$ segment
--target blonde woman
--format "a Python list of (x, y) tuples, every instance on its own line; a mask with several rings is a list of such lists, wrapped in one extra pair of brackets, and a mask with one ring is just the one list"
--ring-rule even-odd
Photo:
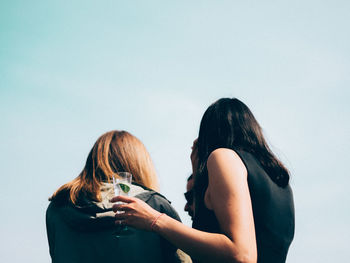
[(111, 210), (112, 206), (109, 200), (114, 196), (112, 181), (112, 175), (118, 172), (130, 172), (133, 176), (133, 183), (129, 194), (142, 200), (161, 213), (165, 213), (176, 220), (180, 220), (177, 213), (165, 197), (156, 192), (158, 185), (156, 173), (150, 156), (142, 142), (126, 131), (111, 131), (102, 135), (96, 142), (89, 154), (84, 168), (78, 177), (62, 186), (52, 195), (46, 215), (46, 223), (50, 255), (54, 263), (82, 262), (86, 263), (93, 262), (153, 262), (191, 262), (188, 256), (176, 248), (158, 234), (134, 229), (132, 235), (117, 237), (113, 234), (115, 230), (114, 214)]

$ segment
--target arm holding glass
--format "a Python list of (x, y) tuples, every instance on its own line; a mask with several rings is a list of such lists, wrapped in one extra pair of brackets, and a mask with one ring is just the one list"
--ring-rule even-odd
[(112, 199), (113, 202), (121, 201), (126, 204), (116, 204), (112, 207), (114, 211), (126, 211), (122, 214), (116, 214), (116, 220), (120, 220), (124, 224), (145, 230), (154, 231), (161, 235), (176, 246), (184, 251), (194, 258), (204, 262), (211, 262), (215, 261), (224, 262), (256, 262), (257, 255), (253, 217), (249, 192), (247, 181), (247, 172), (245, 167), (241, 160), (234, 151), (227, 149), (218, 149), (210, 154), (207, 162), (209, 183), (205, 198), (205, 203), (208, 208), (214, 211), (219, 222), (223, 234), (210, 233), (190, 228), (175, 220), (165, 215), (162, 215), (137, 198), (119, 196)]

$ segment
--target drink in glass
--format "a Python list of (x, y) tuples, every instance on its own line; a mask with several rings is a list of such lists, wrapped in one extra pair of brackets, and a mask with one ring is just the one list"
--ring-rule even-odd
[[(113, 176), (113, 181), (114, 191), (116, 196), (129, 196), (129, 194), (131, 187), (132, 178), (132, 174), (127, 172), (119, 172)], [(123, 235), (127, 235), (132, 233), (132, 231), (126, 226), (119, 226), (116, 231), (116, 236), (119, 237)], [(125, 212), (119, 211), (116, 212), (119, 213), (123, 213)], [(116, 202), (120, 204), (123, 202)]]

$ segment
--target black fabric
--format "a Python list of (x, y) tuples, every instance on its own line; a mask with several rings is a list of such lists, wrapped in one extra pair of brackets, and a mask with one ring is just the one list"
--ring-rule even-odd
[[(236, 152), (240, 157), (245, 165), (248, 172), (248, 184), (251, 197), (255, 227), (258, 256), (258, 263), (280, 263), (285, 262), (288, 250), (294, 236), (294, 225), (295, 225), (293, 196), (291, 188), (289, 185), (283, 188), (274, 183), (253, 155), (247, 152), (236, 150)], [(195, 215), (193, 223), (193, 227), (200, 230), (216, 233), (222, 233), (214, 212), (207, 209), (204, 203), (204, 195), (208, 185), (208, 180), (207, 175), (202, 174), (196, 178), (195, 187)]]
[[(51, 258), (53, 263), (69, 263), (124, 262), (128, 263), (139, 262), (180, 262), (176, 252), (177, 249), (167, 241), (158, 235), (152, 232), (139, 230), (132, 228), (133, 234), (126, 236), (117, 237), (113, 234), (115, 230), (114, 218), (113, 213), (108, 214), (108, 209), (104, 210), (99, 207), (92, 205), (82, 208), (78, 208), (68, 203), (64, 205), (51, 202), (47, 210), (46, 219), (47, 231)], [(180, 222), (180, 218), (168, 200), (161, 195), (153, 191), (146, 191), (136, 196), (158, 211), (166, 214)], [(102, 210), (108, 215), (101, 217), (97, 216)], [(69, 221), (64, 218), (69, 215), (70, 217)]]

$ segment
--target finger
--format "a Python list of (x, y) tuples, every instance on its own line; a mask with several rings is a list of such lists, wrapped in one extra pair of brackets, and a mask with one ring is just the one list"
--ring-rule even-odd
[(198, 138), (196, 138), (193, 142), (192, 149), (195, 148), (196, 148), (198, 140)]
[(120, 202), (130, 203), (134, 201), (135, 200), (131, 197), (123, 196), (117, 196), (113, 197), (110, 201), (111, 202), (115, 202), (122, 201)]
[(116, 213), (115, 215), (115, 219), (118, 220), (126, 220), (127, 215), (125, 214), (127, 213)]
[(128, 205), (128, 204), (121, 203), (123, 204), (118, 203), (116, 205), (115, 203), (112, 207), (112, 209), (114, 212), (123, 211), (130, 211), (131, 209)]
[(116, 213), (114, 216), (115, 219), (118, 220), (124, 220), (125, 219), (125, 215), (124, 214), (126, 213)]

